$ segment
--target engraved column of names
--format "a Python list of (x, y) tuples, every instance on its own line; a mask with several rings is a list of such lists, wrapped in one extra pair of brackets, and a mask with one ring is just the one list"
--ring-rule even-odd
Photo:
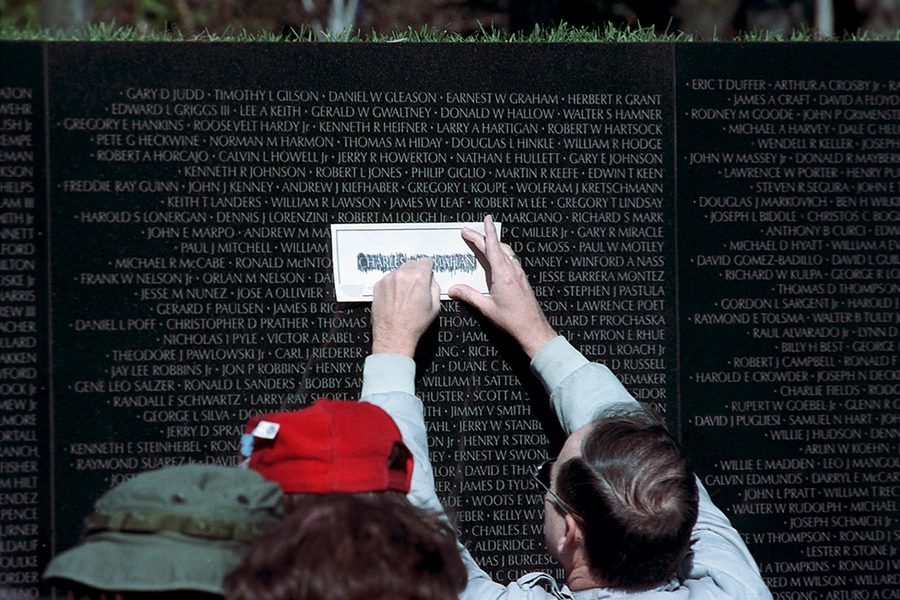
[(0, 598), (35, 597), (39, 594), (41, 560), (48, 550), (41, 542), (49, 533), (40, 523), (46, 516), (48, 478), (43, 476), (46, 441), (38, 437), (45, 431), (46, 399), (46, 345), (42, 342), (47, 336), (43, 307), (38, 310), (40, 284), (45, 268), (40, 257), (44, 257), (42, 212), (36, 200), (41, 190), (40, 166), (42, 162), (41, 147), (40, 107), (32, 87), (6, 87), (6, 81), (0, 88)]
[[(697, 104), (685, 116), (689, 123), (721, 132), (680, 158), (691, 166), (684, 173), (699, 180), (692, 213), (709, 233), (709, 241), (690, 257), (690, 271), (704, 293), (687, 319), (694, 336), (736, 338), (693, 368), (688, 389), (722, 398), (694, 416), (691, 426), (701, 435), (755, 438), (765, 447), (752, 458), (728, 451), (707, 472), (707, 484), (732, 491), (733, 503), (724, 505), (761, 557), (763, 571), (773, 592), (819, 589), (830, 594), (881, 590), (896, 583), (897, 496), (900, 473), (896, 413), (900, 405), (896, 349), (900, 319), (900, 248), (896, 241), (900, 219), (900, 153), (900, 96), (892, 83), (873, 80), (803, 79), (695, 79), (685, 82)], [(771, 515), (767, 528), (755, 529), (752, 515)]]

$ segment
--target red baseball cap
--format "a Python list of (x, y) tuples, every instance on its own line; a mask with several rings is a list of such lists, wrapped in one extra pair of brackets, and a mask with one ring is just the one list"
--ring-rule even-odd
[(250, 419), (245, 428), (245, 438), (253, 436), (249, 466), (271, 481), (277, 482), (285, 493), (321, 493), (337, 492), (354, 493), (393, 490), (409, 493), (413, 467), (413, 456), (403, 442), (401, 434), (393, 419), (381, 408), (367, 402), (319, 399), (311, 406), (300, 410), (257, 415)]

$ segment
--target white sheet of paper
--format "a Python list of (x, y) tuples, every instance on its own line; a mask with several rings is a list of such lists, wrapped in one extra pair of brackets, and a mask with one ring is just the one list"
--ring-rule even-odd
[[(399, 267), (406, 261), (427, 256), (435, 261), (435, 278), (441, 289), (442, 298), (447, 298), (446, 291), (455, 283), (465, 283), (484, 293), (488, 293), (485, 272), (472, 250), (459, 234), (463, 226), (484, 233), (483, 223), (453, 223), (397, 224), (331, 224), (333, 268), (337, 302), (371, 302), (374, 284), (387, 273)], [(502, 224), (496, 223), (499, 237)]]

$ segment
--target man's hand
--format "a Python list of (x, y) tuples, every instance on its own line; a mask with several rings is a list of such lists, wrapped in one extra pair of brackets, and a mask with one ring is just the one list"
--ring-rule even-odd
[(401, 354), (413, 358), (419, 340), (437, 315), (440, 307), (440, 289), (433, 277), (433, 261), (429, 258), (422, 258), (416, 261), (409, 261), (377, 282), (374, 289), (371, 313), (373, 338), (372, 353), (387, 352)]
[(529, 357), (533, 358), (543, 346), (558, 335), (547, 320), (535, 297), (525, 274), (510, 246), (500, 243), (492, 218), (489, 214), (484, 220), (485, 236), (468, 228), (463, 228), (461, 236), (480, 253), (478, 257), (487, 274), (490, 297), (486, 296), (465, 284), (454, 285), (447, 291), (450, 297), (470, 304), (496, 325), (514, 337)]

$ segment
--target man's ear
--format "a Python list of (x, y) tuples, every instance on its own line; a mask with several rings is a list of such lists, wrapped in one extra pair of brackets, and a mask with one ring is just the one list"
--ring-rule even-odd
[(565, 526), (564, 534), (560, 540), (560, 551), (564, 546), (568, 548), (570, 552), (576, 548), (583, 544), (584, 533), (581, 527), (570, 514), (566, 513), (564, 518)]

